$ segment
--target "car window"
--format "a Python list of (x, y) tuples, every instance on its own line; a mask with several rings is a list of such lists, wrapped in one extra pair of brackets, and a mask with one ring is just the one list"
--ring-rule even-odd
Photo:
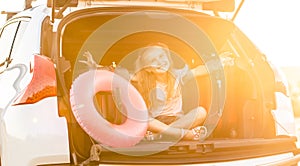
[(15, 54), (21, 42), (23, 36), (28, 24), (28, 20), (21, 20), (19, 23), (16, 35), (15, 36), (15, 37), (12, 50), (10, 56), (11, 59), (13, 60), (17, 55)]
[(7, 62), (9, 58), (10, 54), (12, 50), (12, 46), (14, 41), (15, 35), (16, 34), (19, 22), (12, 22), (12, 23), (7, 25), (4, 27), (3, 28), (0, 35), (0, 72), (1, 72), (6, 68), (8, 64)]
[(0, 40), (0, 72), (4, 70), (10, 63), (13, 58), (12, 56), (14, 55), (19, 45), (25, 30), (28, 24), (28, 18), (24, 18), (26, 19), (19, 19), (16, 21), (11, 23), (4, 27), (1, 33)]

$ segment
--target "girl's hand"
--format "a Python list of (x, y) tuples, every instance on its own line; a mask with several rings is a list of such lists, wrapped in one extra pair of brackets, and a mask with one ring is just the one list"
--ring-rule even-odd
[(224, 67), (227, 66), (233, 66), (234, 64), (234, 59), (232, 53), (227, 51), (228, 52), (224, 52), (219, 55), (221, 60), (221, 62)]
[(97, 63), (93, 58), (92, 54), (88, 51), (84, 52), (83, 56), (87, 59), (85, 60), (80, 60), (78, 61), (87, 65), (89, 69), (97, 69), (99, 67), (103, 67), (102, 65), (98, 65)]

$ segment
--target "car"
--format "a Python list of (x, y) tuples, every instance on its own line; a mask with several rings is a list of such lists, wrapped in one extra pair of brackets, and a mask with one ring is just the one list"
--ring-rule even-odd
[(299, 88), (295, 88), (295, 90), (292, 94), (292, 99), (293, 107), (295, 111), (294, 111), (296, 116), (298, 115), (299, 117), (300, 100)]
[[(293, 111), (287, 85), (279, 71), (268, 59), (236, 25), (233, 21), (217, 13), (238, 11), (234, 0), (205, 1), (166, 0), (156, 1), (133, 1), (95, 0), (91, 1), (65, 0), (48, 0), (47, 4), (35, 6), (17, 13), (6, 21), (0, 32), (0, 92), (1, 128), (0, 132), (1, 162), (2, 166), (19, 165), (176, 165), (250, 165), (255, 164), (284, 165), (297, 164), (299, 156)], [(133, 72), (135, 62), (141, 49), (149, 44), (159, 42), (166, 43), (171, 51), (174, 65), (179, 68), (185, 66), (190, 69), (200, 65), (205, 65), (209, 75), (194, 77), (182, 87), (183, 103), (183, 110), (187, 111), (200, 105), (207, 110), (207, 116), (201, 128), (200, 140), (169, 139), (155, 135), (147, 131), (148, 112), (145, 103), (140, 94), (127, 78), (122, 74), (124, 71)], [(230, 58), (230, 65), (224, 65), (222, 60)]]

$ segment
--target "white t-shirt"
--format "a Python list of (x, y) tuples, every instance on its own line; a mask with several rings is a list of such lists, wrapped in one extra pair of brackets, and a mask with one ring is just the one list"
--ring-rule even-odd
[(158, 116), (180, 116), (183, 114), (182, 109), (182, 100), (181, 87), (180, 87), (183, 82), (182, 80), (184, 76), (186, 76), (188, 69), (187, 65), (184, 68), (180, 69), (175, 69), (171, 71), (175, 78), (176, 79), (174, 87), (174, 91), (179, 91), (175, 93), (174, 94), (174, 95), (168, 98), (166, 97), (167, 95), (167, 84), (165, 83), (160, 82), (156, 82), (156, 100), (159, 101), (160, 105), (159, 109), (151, 110), (150, 115), (154, 118)]

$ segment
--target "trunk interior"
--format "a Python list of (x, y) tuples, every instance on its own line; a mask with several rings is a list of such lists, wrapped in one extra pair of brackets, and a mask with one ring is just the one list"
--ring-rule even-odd
[[(295, 138), (285, 137), (276, 137), (275, 132), (275, 125), (270, 111), (274, 108), (274, 77), (270, 67), (261, 54), (233, 24), (227, 21), (192, 12), (183, 14), (183, 11), (170, 10), (169, 12), (180, 14), (193, 23), (208, 37), (218, 53), (231, 52), (236, 60), (234, 66), (224, 68), (225, 83), (226, 87), (225, 102), (222, 116), (212, 134), (204, 142), (194, 141), (181, 141), (167, 148), (162, 152), (150, 154), (145, 156), (123, 155), (122, 152), (140, 154), (152, 152), (156, 152), (156, 147), (170, 143), (169, 140), (161, 140), (149, 141), (143, 140), (134, 147), (122, 149), (113, 149), (113, 151), (119, 151), (122, 153), (116, 153), (104, 148), (101, 155), (101, 162), (108, 163), (161, 163), (190, 163), (220, 161), (249, 157), (261, 156), (289, 151), (294, 145)], [(79, 61), (86, 60), (83, 54), (86, 50), (92, 54), (95, 61), (104, 66), (121, 65), (129, 70), (133, 70), (133, 64), (138, 49), (151, 43), (160, 42), (166, 43), (174, 54), (174, 64), (179, 68), (186, 64), (191, 68), (204, 63), (202, 56), (198, 54), (194, 48), (178, 37), (167, 33), (147, 30), (139, 31), (117, 38), (115, 32), (110, 29), (100, 28), (111, 20), (133, 9), (112, 9), (102, 10), (94, 9), (80, 13), (76, 13), (69, 17), (67, 23), (58, 30), (61, 36), (61, 53), (63, 58), (61, 64), (71, 64), (58, 66), (61, 70), (59, 76), (62, 81), (60, 104), (60, 115), (67, 118), (69, 126), (69, 134), (71, 145), (71, 151), (75, 154), (78, 161), (83, 161), (89, 157), (91, 146), (98, 143), (80, 127), (72, 113), (69, 101), (69, 93), (73, 80), (82, 73), (88, 70), (87, 66)], [(203, 106), (206, 110), (210, 110), (212, 104), (212, 88), (210, 75), (193, 79), (183, 87), (183, 110), (187, 111), (197, 106)], [(100, 92), (95, 95), (94, 102), (100, 114), (110, 122), (116, 124), (123, 124), (125, 117), (117, 109), (109, 92)], [(108, 42), (109, 37), (118, 39), (112, 44)], [(251, 67), (250, 62), (255, 64), (255, 68)], [(275, 142), (279, 146), (272, 146)], [(80, 14), (80, 18), (74, 19)], [(107, 33), (107, 36), (99, 36)]]

